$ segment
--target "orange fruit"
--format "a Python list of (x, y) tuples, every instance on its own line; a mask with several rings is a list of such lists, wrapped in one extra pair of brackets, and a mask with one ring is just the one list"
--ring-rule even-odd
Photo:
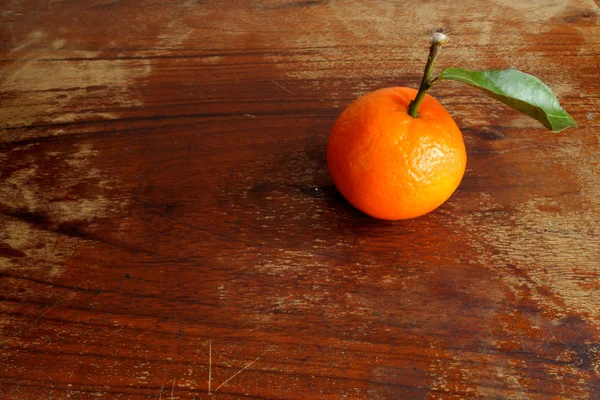
[(360, 97), (345, 109), (335, 123), (329, 136), (327, 150), (327, 161), (330, 174), (337, 189), (353, 206), (373, 217), (390, 220), (408, 219), (423, 215), (442, 205), (458, 187), (464, 174), (466, 165), (466, 153), (462, 134), (453, 119), (439, 102), (427, 93), (421, 104), (416, 118), (411, 117), (407, 111), (410, 101), (415, 98), (417, 91), (410, 88), (396, 87), (377, 90)]

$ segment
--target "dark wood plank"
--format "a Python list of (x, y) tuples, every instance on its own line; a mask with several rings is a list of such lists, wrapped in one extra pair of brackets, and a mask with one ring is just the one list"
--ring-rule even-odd
[[(472, 2), (330, 1), (83, 1), (38, 2), (9, 1), (0, 20), (0, 397), (9, 399), (52, 398), (192, 399), (223, 398), (339, 399), (564, 398), (600, 398), (600, 294), (599, 113), (600, 106), (598, 6), (592, 1)], [(440, 84), (432, 92), (454, 116), (465, 137), (469, 157), (467, 173), (457, 193), (437, 211), (416, 220), (397, 222), (376, 221), (349, 206), (333, 188), (325, 163), (326, 134), (343, 108), (359, 95), (386, 86), (417, 86), (426, 55), (428, 31), (440, 25), (451, 31), (452, 41), (440, 58), (439, 67), (500, 68), (515, 66), (546, 81), (581, 127), (550, 135), (537, 123), (457, 83)]]

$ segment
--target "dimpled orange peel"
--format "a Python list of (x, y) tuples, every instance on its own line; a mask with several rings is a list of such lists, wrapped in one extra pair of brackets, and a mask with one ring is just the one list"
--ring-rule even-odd
[[(549, 88), (536, 78), (516, 70), (503, 70), (478, 72), (449, 67), (435, 78), (431, 79), (431, 72), (437, 53), (449, 38), (439, 29), (430, 38), (431, 45), (429, 56), (419, 90), (403, 87), (384, 88), (369, 93), (357, 99), (344, 110), (335, 123), (329, 136), (327, 150), (327, 163), (331, 177), (337, 189), (354, 207), (375, 218), (390, 220), (399, 220), (419, 217), (434, 210), (444, 203), (457, 189), (465, 172), (466, 162), (466, 153), (462, 134), (453, 119), (441, 104), (426, 92), (437, 80), (450, 79), (465, 82), (477, 87), (503, 102), (539, 120), (552, 130), (557, 131), (576, 124), (560, 106)], [(553, 107), (550, 111), (562, 111), (558, 121), (541, 120), (539, 108), (549, 114), (548, 107)], [(523, 81), (538, 91), (532, 95), (513, 90), (513, 86), (523, 85)], [(548, 94), (552, 97), (541, 105), (535, 95)]]

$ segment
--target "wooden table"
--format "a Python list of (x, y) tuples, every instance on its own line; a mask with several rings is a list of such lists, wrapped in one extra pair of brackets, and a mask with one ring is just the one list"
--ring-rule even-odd
[[(13, 1), (4, 2), (1, 13), (0, 213), (0, 399), (448, 399), (469, 397), (495, 399), (600, 399), (600, 56), (599, 9), (593, 0), (377, 1), (274, 0), (254, 1)], [(457, 193), (437, 211), (418, 219), (395, 222), (377, 221), (350, 207), (336, 191), (326, 170), (325, 151), (328, 131), (343, 108), (360, 95), (383, 86), (417, 86), (427, 54), (429, 31), (440, 26), (450, 30), (452, 39), (439, 58), (438, 69), (453, 65), (475, 69), (516, 67), (544, 79), (581, 127), (551, 134), (538, 123), (460, 83), (438, 84), (432, 92), (449, 110), (464, 134), (469, 157), (466, 175)]]

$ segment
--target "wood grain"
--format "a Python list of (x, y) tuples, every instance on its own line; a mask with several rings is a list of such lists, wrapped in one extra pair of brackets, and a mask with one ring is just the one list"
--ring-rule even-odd
[[(600, 398), (600, 175), (598, 160), (600, 147), (599, 14), (595, 1), (558, 0), (522, 2), (509, 0), (461, 1), (249, 1), (223, 2), (191, 0), (167, 2), (103, 0), (41, 2), (7, 1), (0, 19), (0, 399), (206, 399), (211, 398), (318, 399), (451, 399), (456, 398), (593, 399)], [(415, 220), (396, 222), (377, 221), (352, 208), (337, 193), (326, 170), (325, 149), (328, 131), (343, 108), (359, 95), (384, 86), (417, 86), (427, 53), (427, 32), (440, 26), (450, 30), (453, 40), (440, 57), (439, 68), (454, 65), (475, 69), (516, 67), (543, 79), (581, 126), (553, 135), (539, 124), (457, 82), (438, 85), (431, 93), (448, 108), (464, 134), (469, 156), (467, 172), (458, 192), (439, 210)]]

